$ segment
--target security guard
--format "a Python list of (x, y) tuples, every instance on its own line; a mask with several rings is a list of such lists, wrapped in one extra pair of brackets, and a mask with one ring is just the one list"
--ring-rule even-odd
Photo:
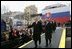
[(46, 30), (45, 34), (46, 46), (48, 46), (48, 39), (49, 41), (49, 45), (51, 43), (52, 33), (52, 26), (51, 21), (46, 20), (46, 24), (45, 28)]

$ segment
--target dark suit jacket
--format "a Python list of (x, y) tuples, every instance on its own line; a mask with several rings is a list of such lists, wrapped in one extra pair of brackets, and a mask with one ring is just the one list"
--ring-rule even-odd
[(47, 23), (45, 29), (46, 29), (45, 36), (45, 38), (51, 38), (52, 36), (52, 25), (49, 21), (48, 25)]
[(39, 36), (40, 37), (42, 30), (42, 25), (41, 21), (38, 21), (37, 25), (35, 22), (31, 25), (27, 27), (29, 28), (33, 27), (33, 38), (34, 40), (38, 40)]

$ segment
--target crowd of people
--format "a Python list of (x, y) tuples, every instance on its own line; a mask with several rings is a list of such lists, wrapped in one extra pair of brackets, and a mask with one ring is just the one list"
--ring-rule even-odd
[[(10, 29), (9, 30), (6, 30), (6, 22), (4, 20), (1, 20), (1, 42), (2, 44), (1, 45), (2, 47), (5, 47), (5, 44), (8, 44), (9, 43), (9, 46), (8, 46), (9, 47), (9, 46), (13, 46), (13, 47), (17, 45), (23, 44), (22, 43), (25, 43), (29, 41), (32, 40), (32, 30), (31, 29), (23, 28), (22, 30), (19, 30), (12, 27), (10, 26)], [(4, 46), (3, 46), (4, 45)]]
[(18, 38), (23, 41), (25, 42), (29, 40), (31, 40), (30, 36), (27, 29), (23, 30), (19, 30), (21, 31), (15, 29), (11, 29), (10, 31), (9, 38), (10, 40), (14, 40), (14, 39)]

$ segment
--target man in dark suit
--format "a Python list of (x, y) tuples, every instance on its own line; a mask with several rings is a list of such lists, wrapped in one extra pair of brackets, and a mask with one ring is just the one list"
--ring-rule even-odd
[(39, 45), (41, 42), (41, 37), (40, 37), (42, 30), (42, 24), (40, 20), (39, 22), (37, 18), (35, 18), (35, 22), (33, 22), (33, 24), (27, 27), (29, 28), (33, 27), (33, 38), (35, 45), (35, 49), (37, 46), (37, 42), (39, 39)]
[(46, 30), (45, 34), (46, 46), (48, 46), (48, 39), (49, 41), (49, 45), (51, 43), (52, 33), (52, 25), (50, 21), (46, 20), (46, 24), (45, 28)]

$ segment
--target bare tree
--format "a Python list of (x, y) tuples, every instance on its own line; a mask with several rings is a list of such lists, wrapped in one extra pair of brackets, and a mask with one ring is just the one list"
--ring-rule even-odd
[(4, 5), (1, 5), (1, 14), (3, 14), (9, 11), (9, 7)]

